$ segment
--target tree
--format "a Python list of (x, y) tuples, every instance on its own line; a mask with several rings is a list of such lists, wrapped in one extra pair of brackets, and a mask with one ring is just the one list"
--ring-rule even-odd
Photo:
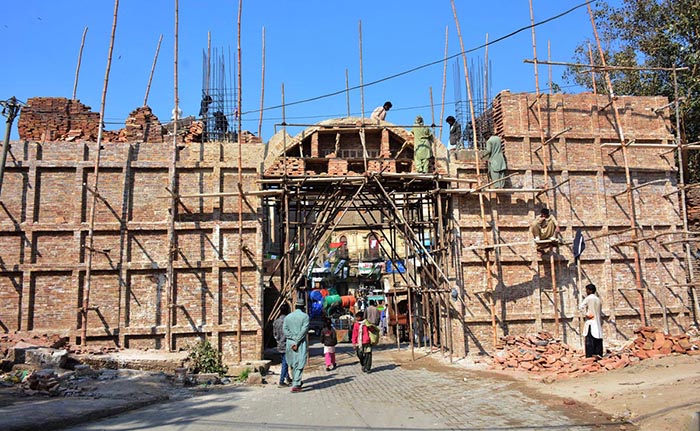
[[(606, 1), (597, 1), (592, 9), (608, 66), (675, 67), (688, 67), (688, 71), (678, 71), (677, 75), (680, 112), (680, 135), (682, 143), (697, 142), (700, 135), (700, 0), (620, 0), (617, 7)], [(675, 101), (673, 71), (614, 71), (610, 73), (615, 95), (663, 95)], [(578, 63), (590, 64), (589, 44), (593, 46), (592, 52), (593, 62), (601, 64), (595, 41), (588, 40), (579, 45), (575, 51), (574, 60)], [(592, 89), (594, 78), (580, 67), (569, 67), (564, 75), (566, 80)], [(700, 182), (700, 151), (691, 151), (687, 157), (689, 181)], [(597, 92), (607, 93), (602, 74), (598, 72), (595, 76)], [(675, 132), (675, 114), (672, 124)]]

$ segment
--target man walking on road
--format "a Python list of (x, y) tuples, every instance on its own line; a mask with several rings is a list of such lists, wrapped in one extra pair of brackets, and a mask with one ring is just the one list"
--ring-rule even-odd
[(301, 392), (302, 383), (302, 373), (307, 361), (307, 335), (309, 327), (309, 317), (304, 311), (305, 306), (303, 298), (298, 298), (296, 304), (296, 310), (287, 316), (284, 320), (283, 328), (286, 339), (286, 357), (288, 364), (291, 369), (292, 381), (292, 392)]
[(273, 323), (273, 334), (277, 342), (278, 351), (282, 354), (281, 363), (281, 368), (279, 386), (283, 386), (286, 387), (290, 385), (289, 369), (286, 358), (286, 337), (284, 333), (284, 321), (290, 310), (289, 306), (286, 302), (281, 305), (280, 311), (280, 315)]
[(368, 321), (374, 325), (378, 326), (380, 322), (380, 312), (376, 306), (376, 301), (372, 299), (369, 300), (369, 305), (365, 311)]

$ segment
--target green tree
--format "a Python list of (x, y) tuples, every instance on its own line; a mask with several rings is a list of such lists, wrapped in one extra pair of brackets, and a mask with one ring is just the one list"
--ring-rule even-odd
[[(601, 43), (608, 66), (659, 67), (689, 67), (687, 71), (677, 71), (678, 93), (680, 104), (680, 135), (683, 143), (697, 142), (700, 135), (700, 0), (620, 0), (616, 1), (597, 1), (593, 7), (593, 11)], [(671, 100), (675, 100), (673, 72), (669, 71), (614, 71), (610, 73), (614, 93), (620, 95), (665, 95)], [(601, 64), (595, 41), (587, 40), (577, 47), (574, 56), (575, 62), (590, 64), (589, 45), (595, 64)], [(564, 74), (565, 80), (593, 89), (593, 78), (584, 68), (571, 67)], [(686, 158), (690, 182), (700, 182), (700, 151), (690, 151)], [(596, 88), (599, 93), (607, 93), (602, 73), (595, 73)], [(675, 115), (671, 124), (675, 129)]]

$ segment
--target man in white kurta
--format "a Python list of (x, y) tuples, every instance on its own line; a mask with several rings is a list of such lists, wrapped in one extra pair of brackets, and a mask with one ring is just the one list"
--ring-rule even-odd
[(585, 324), (583, 332), (585, 335), (585, 353), (586, 357), (599, 356), (603, 356), (602, 313), (602, 304), (600, 299), (596, 294), (596, 285), (590, 284), (585, 287), (587, 295), (578, 308), (585, 313)]

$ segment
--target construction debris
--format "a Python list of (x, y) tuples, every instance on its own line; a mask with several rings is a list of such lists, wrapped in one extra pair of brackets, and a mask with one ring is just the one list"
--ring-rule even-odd
[(695, 355), (700, 354), (700, 341), (691, 341), (688, 335), (667, 335), (653, 327), (642, 327), (634, 331), (638, 337), (616, 352), (609, 352), (601, 358), (595, 357), (586, 358), (580, 351), (557, 339), (547, 332), (540, 332), (536, 335), (522, 336), (509, 336), (501, 338), (504, 348), (493, 355), (493, 368), (502, 370), (513, 369), (537, 373), (547, 373), (555, 375), (572, 377), (581, 374), (622, 368), (641, 360), (673, 353)]

